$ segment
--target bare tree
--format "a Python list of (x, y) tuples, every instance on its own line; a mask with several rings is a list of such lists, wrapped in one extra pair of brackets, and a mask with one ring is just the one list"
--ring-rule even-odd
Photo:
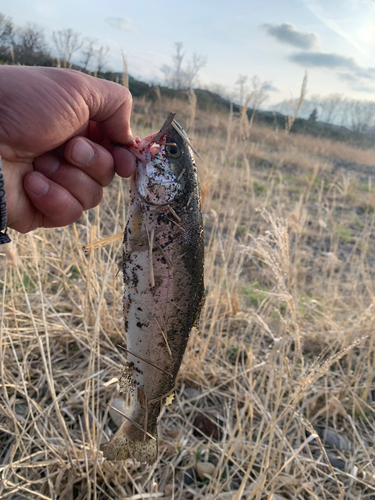
[(0, 12), (0, 55), (8, 53), (11, 46), (13, 42), (13, 38), (14, 34), (13, 25), (11, 18), (6, 17)]
[(251, 89), (253, 94), (252, 105), (254, 110), (260, 109), (264, 103), (269, 97), (268, 89), (271, 84), (267, 81), (262, 82), (260, 78), (256, 75), (251, 78)]
[(324, 105), (326, 109), (325, 121), (329, 123), (333, 123), (340, 108), (341, 104), (343, 100), (343, 94), (334, 93), (329, 95), (328, 95), (326, 99), (324, 101)]
[(83, 58), (81, 62), (82, 62), (83, 66), (83, 70), (86, 70), (95, 54), (95, 44), (98, 40), (95, 38), (89, 38), (88, 37), (86, 46), (82, 51)]
[(342, 106), (341, 105), (344, 99), (342, 95), (337, 93), (333, 93), (325, 97), (317, 96), (319, 95), (312, 96), (312, 100), (315, 104), (315, 106), (319, 111), (320, 120), (329, 124), (335, 123), (338, 114)]
[(20, 47), (26, 51), (40, 52), (46, 50), (46, 43), (44, 33), (37, 25), (33, 24), (34, 25), (29, 24), (22, 28), (18, 28), (16, 32), (17, 39), (17, 43)]
[(165, 85), (168, 87), (172, 87), (173, 85), (172, 70), (171, 66), (165, 64), (161, 67), (161, 71), (164, 75), (164, 77)]
[(343, 99), (340, 104), (339, 110), (336, 117), (336, 123), (342, 126), (350, 128), (351, 124), (349, 119), (350, 115), (351, 101), (347, 98), (343, 98)]
[(238, 92), (239, 102), (240, 106), (242, 106), (244, 101), (245, 96), (248, 92), (248, 88), (246, 85), (248, 78), (246, 75), (242, 75), (240, 74), (234, 86), (238, 86)]
[(176, 51), (172, 56), (172, 65), (170, 66), (166, 64), (162, 66), (161, 70), (164, 74), (165, 81), (166, 85), (171, 87), (175, 89), (180, 89), (183, 85), (183, 77), (182, 62), (185, 54), (182, 51), (183, 46), (182, 42), (177, 42), (173, 45)]
[[(241, 112), (241, 121), (244, 137), (249, 138), (251, 130), (255, 117), (257, 111), (268, 98), (268, 87), (270, 86), (270, 82), (263, 81), (256, 75), (251, 78), (251, 88), (250, 92), (247, 96)], [(246, 89), (245, 84), (248, 78), (240, 74), (237, 83), (240, 87), (240, 93)], [(248, 107), (251, 106), (252, 110), (250, 119), (248, 122)]]
[(352, 100), (354, 101), (350, 101), (350, 108), (349, 106), (350, 113), (351, 125), (351, 129), (356, 132), (365, 132), (369, 129), (373, 127), (375, 123), (375, 102), (371, 101), (356, 101)]
[(207, 62), (207, 58), (194, 52), (192, 57), (188, 62), (185, 68), (182, 66), (185, 55), (182, 42), (177, 42), (174, 44), (175, 52), (172, 56), (172, 65), (168, 65), (166, 64), (162, 66), (161, 70), (164, 75), (166, 85), (175, 89), (192, 88), (199, 72), (201, 68), (205, 66)]
[(180, 89), (183, 85), (183, 77), (182, 62), (185, 55), (182, 51), (183, 47), (183, 42), (177, 42), (174, 44), (176, 52), (172, 57), (174, 73), (174, 77), (173, 88)]
[(75, 32), (71, 29), (66, 29), (64, 30), (54, 31), (52, 36), (55, 47), (60, 58), (64, 63), (64, 67), (71, 66), (71, 62), (73, 54), (77, 51), (81, 49), (83, 42), (80, 38), (80, 33)]
[(24, 28), (16, 28), (13, 39), (13, 49), (16, 62), (23, 64), (41, 64), (39, 65), (47, 64), (50, 60), (43, 30), (35, 24), (27, 24)]
[(188, 62), (185, 72), (186, 87), (189, 89), (193, 88), (193, 84), (195, 83), (197, 76), (199, 72), (207, 63), (207, 57), (194, 53), (192, 57)]
[(106, 58), (107, 58), (110, 48), (107, 46), (108, 47), (103, 47), (103, 45), (97, 52), (97, 71), (98, 73), (103, 72), (103, 70), (107, 62)]

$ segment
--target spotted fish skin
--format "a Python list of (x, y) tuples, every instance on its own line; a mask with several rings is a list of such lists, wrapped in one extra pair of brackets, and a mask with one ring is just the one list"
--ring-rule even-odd
[(204, 298), (203, 268), (204, 264), (204, 245), (200, 195), (196, 167), (191, 149), (181, 136), (182, 128), (175, 122), (181, 134), (171, 125), (160, 141), (160, 145), (153, 144), (152, 140), (141, 149), (137, 143), (132, 149), (138, 158), (135, 174), (131, 180), (129, 213), (124, 237), (123, 271), (125, 287), (124, 302), (125, 327), (127, 334), (127, 362), (123, 378), (123, 389), (127, 384), (134, 393), (133, 404), (128, 420), (124, 422), (111, 441), (105, 446), (104, 455), (108, 460), (120, 460), (132, 457), (141, 462), (151, 464), (157, 459), (157, 420), (165, 399), (173, 390), (192, 327), (198, 323)]

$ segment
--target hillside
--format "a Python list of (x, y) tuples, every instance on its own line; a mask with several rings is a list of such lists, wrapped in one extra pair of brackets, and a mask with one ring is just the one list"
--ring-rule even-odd
[[(307, 120), (302, 118), (297, 118), (294, 123), (291, 129), (291, 133), (308, 134), (314, 137), (330, 139), (347, 143), (366, 148), (373, 147), (374, 143), (373, 137), (368, 134), (351, 131), (345, 127), (341, 127), (323, 122)], [(230, 109), (231, 103), (219, 95), (208, 90), (195, 88), (194, 92), (197, 98), (197, 105), (201, 110), (211, 112), (220, 112), (224, 114), (228, 114)], [(256, 123), (283, 130), (287, 121), (287, 117), (281, 113), (268, 111), (256, 110)], [(129, 82), (129, 88), (135, 98), (142, 97), (153, 102), (157, 99), (156, 87), (130, 77)], [(184, 90), (177, 91), (163, 86), (158, 86), (162, 97), (173, 99), (178, 99), (188, 103), (188, 92)], [(232, 103), (234, 113), (240, 113), (240, 108), (237, 104)], [(249, 120), (253, 111), (250, 107), (248, 113)]]

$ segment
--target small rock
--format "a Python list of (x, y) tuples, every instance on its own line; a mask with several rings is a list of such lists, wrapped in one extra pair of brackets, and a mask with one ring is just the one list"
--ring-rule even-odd
[(334, 446), (334, 447), (343, 452), (349, 451), (351, 447), (351, 444), (348, 439), (344, 436), (331, 429), (318, 429), (318, 433), (320, 437), (326, 445)]
[(186, 394), (187, 399), (191, 399), (199, 397), (201, 393), (197, 390), (191, 387), (185, 387), (184, 392), (185, 396)]
[(215, 470), (215, 465), (209, 462), (201, 462), (197, 461), (195, 466), (197, 474), (200, 480), (204, 480), (206, 478), (211, 478)]
[(174, 429), (167, 431), (168, 436), (174, 439), (176, 439), (179, 435), (179, 431)]
[(113, 403), (110, 405), (114, 407), (109, 409), (109, 414), (116, 427), (119, 428), (124, 420), (126, 420), (120, 414), (113, 409), (114, 408), (126, 414), (128, 409), (123, 398), (116, 398), (111, 402)]
[(346, 465), (345, 461), (338, 457), (337, 456), (336, 454), (328, 450), (326, 450), (327, 456), (332, 466), (341, 470), (345, 470), (346, 466)]
[(191, 469), (186, 470), (184, 476), (184, 481), (185, 485), (189, 486), (193, 484), (196, 480), (195, 472), (193, 468), (189, 468)]

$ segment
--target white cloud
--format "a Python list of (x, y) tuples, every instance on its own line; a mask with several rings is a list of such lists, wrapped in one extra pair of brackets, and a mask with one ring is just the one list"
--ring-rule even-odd
[(106, 17), (106, 22), (112, 27), (118, 30), (128, 32), (132, 30), (133, 26), (131, 20), (126, 18), (118, 17), (108, 17), (107, 19)]
[(268, 24), (263, 24), (262, 28), (263, 27), (268, 34), (278, 40), (279, 42), (287, 44), (303, 49), (308, 50), (313, 48), (317, 46), (319, 41), (318, 36), (314, 33), (307, 33), (298, 31), (294, 25), (290, 23), (283, 23), (278, 25)]

